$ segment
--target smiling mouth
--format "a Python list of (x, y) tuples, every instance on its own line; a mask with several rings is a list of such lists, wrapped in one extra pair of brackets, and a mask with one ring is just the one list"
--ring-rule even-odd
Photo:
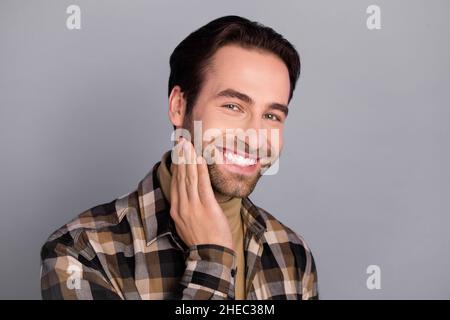
[(223, 159), (225, 164), (238, 165), (236, 166), (245, 167), (250, 167), (255, 165), (259, 162), (259, 158), (258, 156), (246, 153), (237, 152), (229, 151), (231, 150), (225, 148), (217, 147), (217, 150), (223, 154)]

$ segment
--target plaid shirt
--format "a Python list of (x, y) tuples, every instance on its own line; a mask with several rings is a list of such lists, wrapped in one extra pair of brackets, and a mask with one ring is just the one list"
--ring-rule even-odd
[[(176, 233), (174, 223), (170, 216), (170, 206), (162, 193), (156, 173), (159, 161), (138, 185), (137, 190), (110, 202), (96, 206), (82, 213), (76, 218), (53, 233), (41, 249), (41, 290), (43, 299), (234, 299), (234, 286), (236, 270), (235, 253), (226, 247), (210, 244), (204, 244), (187, 247)], [(317, 275), (314, 260), (310, 250), (303, 239), (264, 210), (254, 205), (248, 197), (242, 199), (241, 213), (247, 230), (244, 239), (246, 295), (248, 300), (274, 299), (318, 299)]]

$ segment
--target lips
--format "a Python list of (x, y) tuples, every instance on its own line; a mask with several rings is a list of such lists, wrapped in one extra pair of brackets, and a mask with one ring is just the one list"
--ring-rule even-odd
[(238, 156), (240, 156), (244, 158), (250, 159), (259, 160), (259, 157), (256, 155), (258, 154), (251, 154), (237, 150), (237, 152), (234, 150), (226, 149), (228, 148), (217, 147), (218, 150), (224, 153), (228, 152)]
[[(259, 170), (260, 166), (259, 159), (254, 156), (252, 157), (247, 154), (238, 153), (229, 151), (229, 150), (217, 147), (216, 146), (216, 150), (220, 152), (223, 156), (223, 160), (215, 156), (216, 160), (221, 161), (221, 163), (216, 162), (217, 164), (221, 164), (226, 171), (231, 172), (237, 174), (248, 176), (252, 176)], [(243, 156), (247, 155), (247, 157)]]
[(252, 166), (256, 164), (259, 160), (259, 156), (242, 152), (235, 152), (228, 149), (224, 148), (217, 147), (218, 151), (223, 153), (224, 159), (227, 163), (228, 163), (241, 166)]

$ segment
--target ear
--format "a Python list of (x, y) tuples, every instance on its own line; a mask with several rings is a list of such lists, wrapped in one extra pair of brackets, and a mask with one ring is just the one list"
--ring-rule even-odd
[(169, 110), (168, 115), (171, 122), (176, 128), (182, 127), (185, 115), (186, 109), (186, 102), (184, 94), (181, 90), (180, 86), (176, 85), (173, 88), (169, 97)]

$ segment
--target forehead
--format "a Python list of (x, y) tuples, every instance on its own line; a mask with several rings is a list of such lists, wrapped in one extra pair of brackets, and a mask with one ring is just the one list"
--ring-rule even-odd
[(271, 100), (286, 104), (288, 103), (290, 85), (288, 69), (282, 60), (276, 55), (266, 51), (244, 48), (237, 45), (227, 45), (218, 49), (213, 56), (204, 76), (204, 82), (202, 91), (207, 95), (211, 96), (224, 89), (231, 87), (239, 90), (254, 98), (256, 101)]

